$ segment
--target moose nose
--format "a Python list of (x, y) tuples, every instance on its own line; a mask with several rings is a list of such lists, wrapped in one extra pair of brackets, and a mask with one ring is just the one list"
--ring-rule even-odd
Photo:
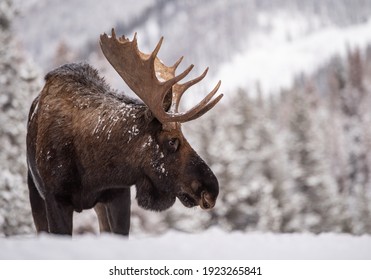
[(213, 196), (209, 193), (205, 191), (204, 190), (201, 194), (201, 200), (199, 204), (202, 209), (207, 210), (213, 208), (215, 205), (215, 200)]

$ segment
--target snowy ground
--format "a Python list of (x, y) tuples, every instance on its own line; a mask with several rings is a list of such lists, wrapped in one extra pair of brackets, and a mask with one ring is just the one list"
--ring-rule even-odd
[(354, 236), (330, 233), (318, 235), (306, 234), (239, 233), (225, 233), (218, 229), (213, 229), (199, 234), (187, 234), (176, 232), (170, 232), (162, 236), (157, 237), (143, 238), (132, 237), (128, 240), (119, 236), (107, 235), (99, 236), (87, 235), (70, 238), (45, 235), (38, 237), (16, 237), (0, 239), (0, 259), (139, 259), (218, 259), (222, 260), (231, 259), (257, 259), (261, 260), (284, 259), (320, 260), (327, 259), (339, 260), (344, 259), (371, 259), (371, 236)]

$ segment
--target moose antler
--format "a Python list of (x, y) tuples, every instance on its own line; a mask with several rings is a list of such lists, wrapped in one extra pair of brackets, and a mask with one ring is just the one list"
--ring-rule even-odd
[[(175, 72), (182, 60), (183, 56), (171, 67), (165, 66), (157, 57), (163, 40), (163, 36), (151, 54), (145, 54), (138, 50), (136, 32), (132, 41), (131, 41), (124, 36), (117, 38), (114, 29), (112, 29), (112, 36), (104, 34), (100, 36), (100, 43), (103, 53), (109, 62), (135, 94), (146, 104), (156, 118), (163, 124), (171, 122), (178, 122), (182, 123), (192, 120), (201, 116), (216, 105), (224, 94), (217, 96), (214, 100), (210, 101), (220, 87), (221, 82), (219, 81), (215, 88), (200, 102), (188, 111), (180, 113), (178, 112), (180, 100), (184, 92), (193, 85), (199, 82), (207, 75), (208, 68), (199, 77), (182, 84), (177, 83), (188, 75), (194, 66), (192, 64), (180, 74), (176, 76)], [(172, 88), (172, 103), (167, 113), (164, 109), (164, 100), (166, 95)]]

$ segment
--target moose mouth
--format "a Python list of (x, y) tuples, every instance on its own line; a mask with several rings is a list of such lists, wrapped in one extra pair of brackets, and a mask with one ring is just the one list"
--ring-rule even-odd
[(177, 195), (177, 196), (180, 201), (185, 207), (190, 208), (197, 206), (198, 204), (195, 199), (188, 194), (183, 192)]

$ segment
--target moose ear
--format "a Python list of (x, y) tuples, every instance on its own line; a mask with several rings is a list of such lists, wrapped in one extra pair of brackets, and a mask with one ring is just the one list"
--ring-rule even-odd
[(149, 108), (147, 108), (144, 113), (144, 116), (147, 122), (148, 123), (152, 122), (155, 117), (154, 115)]
[[(166, 113), (170, 108), (172, 103), (172, 90), (170, 90), (166, 95), (164, 99), (163, 108)], [(148, 106), (147, 109), (145, 111), (145, 117), (148, 122), (150, 122), (156, 117)]]
[[(165, 96), (163, 104), (163, 108), (166, 113), (170, 108), (172, 103), (172, 89), (170, 89), (168, 93)], [(156, 117), (148, 106), (145, 112), (145, 117), (148, 122), (150, 122)]]

